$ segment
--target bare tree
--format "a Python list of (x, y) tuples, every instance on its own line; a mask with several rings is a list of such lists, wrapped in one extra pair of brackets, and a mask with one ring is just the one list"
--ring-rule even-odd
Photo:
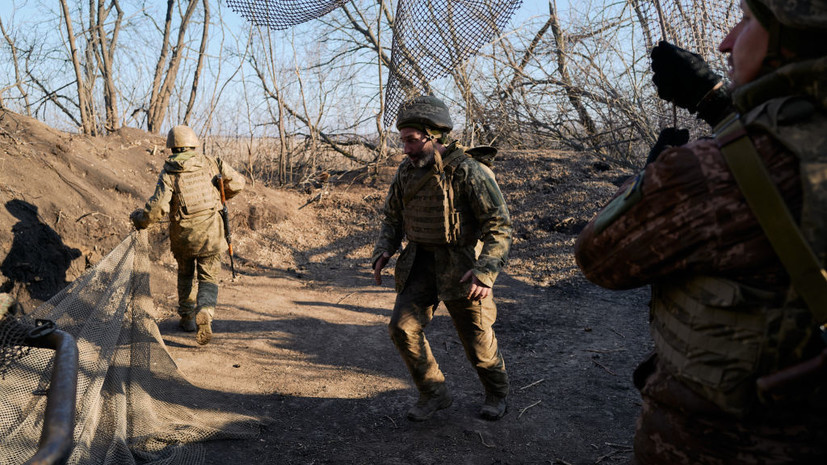
[(60, 0), (60, 4), (67, 34), (66, 38), (69, 45), (71, 56), (71, 61), (74, 68), (78, 99), (78, 106), (80, 111), (81, 121), (81, 128), (83, 133), (93, 135), (97, 133), (94, 119), (93, 102), (82, 70), (75, 38), (70, 11), (66, 0)]
[(185, 125), (189, 125), (194, 105), (200, 79), (203, 68), (209, 32), (210, 18), (209, 0), (203, 0), (204, 16), (201, 43), (198, 55), (197, 64), (194, 73), (189, 97), (183, 121)]
[[(115, 84), (114, 57), (124, 13), (121, 8), (118, 0), (110, 0), (109, 8), (105, 6), (105, 0), (97, 0), (95, 28), (91, 29), (96, 44), (95, 51), (96, 61), (104, 83), (104, 104), (106, 116), (105, 127), (107, 131), (114, 131), (120, 127), (120, 120), (118, 108), (118, 92)], [(116, 15), (110, 39), (105, 29), (105, 22), (114, 7)]]
[(151, 133), (160, 131), (173, 91), (181, 61), (184, 56), (184, 43), (188, 27), (199, 0), (187, 0), (187, 6), (178, 26), (177, 40), (175, 46), (170, 46), (170, 40), (172, 33), (173, 14), (177, 0), (167, 0), (167, 6), (161, 48), (155, 69), (147, 113), (147, 128)]
[(17, 88), (24, 103), (24, 108), (27, 115), (31, 117), (31, 108), (28, 93), (23, 84), (24, 78), (20, 68), (18, 49), (14, 38), (9, 35), (3, 23), (2, 19), (0, 19), (0, 30), (10, 50), (14, 72), (14, 76), (15, 82), (9, 85), (4, 88), (0, 89), (0, 108), (5, 107), (2, 96), (8, 89), (13, 87)]

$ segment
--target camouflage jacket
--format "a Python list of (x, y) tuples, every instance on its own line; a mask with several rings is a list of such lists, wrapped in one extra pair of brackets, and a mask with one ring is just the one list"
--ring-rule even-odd
[(207, 170), (214, 175), (221, 173), (224, 181), (225, 192), (227, 199), (232, 198), (244, 188), (245, 179), (231, 167), (196, 151), (188, 151), (171, 155), (165, 162), (163, 169), (159, 176), (154, 193), (134, 220), (136, 227), (142, 228), (159, 221), (166, 215), (170, 219), (170, 243), (173, 254), (177, 257), (190, 257), (205, 256), (219, 253), (227, 248), (222, 221), (219, 212), (221, 208), (220, 201), (213, 208), (191, 216), (182, 215), (179, 210), (174, 190), (174, 177), (181, 173), (202, 170)]
[[(714, 140), (703, 139), (680, 147), (668, 149), (636, 176), (625, 183), (610, 202), (581, 233), (575, 246), (576, 261), (588, 279), (606, 288), (625, 289), (655, 283), (675, 275), (700, 274), (725, 277), (750, 285), (780, 292), (789, 285), (789, 278), (747, 204)], [(773, 180), (795, 218), (802, 218), (803, 197), (824, 205), (827, 188), (822, 180), (806, 181), (802, 190), (803, 160), (827, 153), (827, 134), (825, 122), (827, 60), (822, 58), (808, 62), (793, 63), (734, 91), (734, 103), (741, 112), (749, 134)], [(815, 106), (815, 113), (808, 116), (809, 120), (784, 121), (784, 105), (790, 102), (790, 95), (803, 96)], [(823, 224), (823, 211), (808, 213), (820, 218), (803, 223), (803, 230), (818, 254), (823, 258), (822, 247), (815, 241), (818, 236), (823, 243), (824, 231), (813, 231), (819, 226), (807, 226), (814, 222)]]
[[(467, 297), (471, 283), (459, 283), (462, 277), (469, 269), (486, 286), (492, 286), (500, 270), (505, 266), (511, 244), (512, 226), (508, 210), (493, 173), (488, 167), (469, 157), (461, 162), (453, 174), (452, 183), (455, 194), (455, 204), (463, 203), (471, 207), (477, 227), (476, 239), (464, 245), (433, 247), (438, 273), (436, 277), (439, 300), (453, 300)], [(400, 165), (392, 181), (384, 206), (381, 230), (372, 255), (372, 266), (385, 251), (392, 255), (400, 248), (404, 236), (403, 199), (405, 193), (427, 168), (417, 168), (406, 158)], [(395, 275), (397, 292), (401, 292), (412, 268), (418, 244), (409, 242), (397, 261)], [(449, 152), (442, 157), (446, 159), (454, 152)], [(478, 243), (482, 246), (477, 250)]]

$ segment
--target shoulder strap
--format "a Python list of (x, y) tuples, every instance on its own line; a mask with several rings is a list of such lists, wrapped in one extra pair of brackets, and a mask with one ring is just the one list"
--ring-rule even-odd
[(738, 114), (733, 114), (718, 125), (715, 129), (717, 143), (735, 179), (747, 202), (791, 278), (793, 287), (804, 300), (819, 324), (827, 323), (827, 273), (820, 265), (817, 258), (802, 234), (779, 192), (770, 177)]

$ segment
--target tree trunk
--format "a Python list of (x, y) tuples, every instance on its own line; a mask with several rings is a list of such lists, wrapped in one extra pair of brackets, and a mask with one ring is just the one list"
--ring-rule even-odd
[(556, 14), (556, 0), (551, 0), (549, 3), (549, 10), (550, 18), (552, 18), (551, 27), (557, 46), (555, 51), (557, 63), (557, 67), (562, 85), (569, 101), (576, 111), (578, 115), (579, 119), (587, 134), (592, 140), (592, 145), (596, 147), (600, 144), (597, 138), (595, 125), (582, 101), (580, 89), (573, 84), (567, 68), (566, 47), (566, 39), (560, 26), (559, 19)]
[(175, 0), (167, 0), (167, 7), (164, 25), (164, 32), (161, 43), (161, 48), (154, 72), (151, 93), (147, 113), (147, 129), (151, 132), (155, 132), (160, 129), (155, 127), (156, 102), (159, 94), (163, 76), (163, 70), (166, 63), (169, 46), (169, 41), (171, 33), (172, 14), (174, 9)]
[(151, 127), (150, 131), (155, 132), (159, 131), (163, 122), (175, 84), (180, 64), (183, 57), (184, 41), (190, 21), (199, 0), (189, 0), (188, 6), (179, 26), (177, 42), (170, 56), (168, 68), (155, 102), (151, 106), (155, 108), (152, 114)]
[(104, 25), (111, 9), (104, 8), (104, 0), (98, 0), (96, 34), (99, 47), (99, 67), (104, 83), (104, 101), (106, 116), (106, 130), (112, 132), (120, 127), (120, 121), (117, 100), (117, 89), (114, 83), (114, 74), (113, 63), (117, 40), (123, 17), (123, 12), (117, 0), (112, 0), (112, 6), (117, 10), (117, 16), (112, 33), (112, 38), (110, 42)]
[(79, 59), (70, 13), (66, 0), (60, 0), (62, 11), (66, 26), (67, 36), (71, 54), (71, 59), (75, 73), (76, 79), (78, 98), (78, 106), (80, 111), (81, 121), (81, 129), (84, 134), (95, 135), (95, 124), (90, 111), (90, 101)]
[(203, 0), (204, 14), (204, 22), (202, 31), (202, 35), (197, 64), (194, 74), (190, 94), (185, 113), (183, 124), (189, 125), (192, 111), (195, 102), (200, 76), (203, 68), (204, 58), (206, 54), (206, 50), (210, 20), (209, 0)]
[[(31, 116), (31, 108), (28, 94), (23, 85), (23, 79), (20, 70), (18, 52), (13, 38), (9, 36), (3, 24), (2, 19), (0, 19), (0, 30), (9, 46), (11, 51), (15, 76), (15, 82), (14, 86), (18, 89), (24, 102), (25, 113), (27, 116)], [(2, 100), (2, 95), (0, 95), (0, 107), (4, 107)]]

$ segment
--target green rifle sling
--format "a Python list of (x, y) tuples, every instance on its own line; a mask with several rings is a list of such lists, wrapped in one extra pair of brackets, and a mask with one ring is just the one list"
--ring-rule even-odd
[(804, 300), (819, 324), (827, 323), (827, 275), (803, 235), (770, 176), (738, 115), (734, 114), (716, 126), (716, 141), (743, 195), (791, 279), (793, 288)]

